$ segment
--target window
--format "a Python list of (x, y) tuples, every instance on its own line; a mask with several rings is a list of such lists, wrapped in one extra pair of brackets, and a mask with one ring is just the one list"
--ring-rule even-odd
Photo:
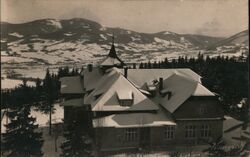
[(164, 135), (164, 139), (173, 139), (174, 135), (175, 127), (173, 126), (167, 126), (166, 128), (165, 126)]
[(202, 125), (201, 128), (201, 137), (210, 137), (211, 135), (211, 129), (209, 125)]
[(131, 106), (133, 104), (133, 100), (121, 100), (119, 101), (121, 106)]
[(126, 141), (136, 141), (137, 139), (138, 130), (135, 128), (127, 128), (125, 131), (125, 137)]
[(196, 126), (194, 125), (189, 125), (184, 128), (186, 129), (185, 136), (187, 138), (194, 138), (196, 135)]
[(119, 99), (119, 104), (122, 106), (131, 106), (133, 103), (133, 94), (130, 90), (129, 92), (127, 91), (119, 91), (118, 93), (117, 91), (118, 101)]
[(200, 105), (199, 111), (200, 115), (202, 115), (208, 113), (206, 105), (202, 104), (203, 105)]

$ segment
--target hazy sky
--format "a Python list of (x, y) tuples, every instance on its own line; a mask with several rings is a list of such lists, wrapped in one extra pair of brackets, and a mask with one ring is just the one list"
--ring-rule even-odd
[(248, 28), (248, 0), (1, 0), (1, 21), (5, 21), (13, 23), (21, 23), (43, 18), (67, 19), (76, 17), (81, 18), (86, 18), (98, 22), (103, 25), (109, 27), (119, 27), (136, 31), (150, 33), (168, 30), (178, 33), (182, 33), (199, 34), (217, 36), (229, 36), (244, 30)]

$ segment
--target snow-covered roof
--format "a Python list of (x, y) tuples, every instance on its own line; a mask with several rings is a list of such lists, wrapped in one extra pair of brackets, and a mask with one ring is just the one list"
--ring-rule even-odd
[(62, 102), (61, 106), (62, 105), (63, 106), (67, 106), (80, 107), (84, 105), (83, 100), (83, 98), (78, 98), (76, 99), (72, 99)]
[(155, 91), (156, 90), (156, 86), (152, 84), (148, 84), (147, 82), (147, 89), (150, 91)]
[(69, 77), (64, 77), (60, 79), (61, 85), (61, 93), (64, 94), (79, 94), (84, 93), (84, 91), (82, 85), (82, 81), (80, 77), (81, 76), (67, 76)]
[[(128, 69), (127, 76), (128, 80), (129, 80), (135, 84), (139, 87), (143, 89), (146, 89), (147, 87), (147, 83), (152, 83), (153, 80), (159, 80), (160, 77), (164, 79), (166, 79), (174, 74), (176, 74), (189, 78), (198, 82), (201, 82), (201, 76), (200, 76), (191, 70), (189, 69)], [(119, 70), (121, 71), (119, 72), (124, 73), (124, 70), (122, 69)]]
[(115, 114), (108, 116), (100, 118), (98, 118), (93, 120), (93, 126), (94, 128), (101, 127), (114, 127), (119, 128), (138, 127), (153, 127), (169, 125), (176, 125), (176, 124), (169, 113), (167, 113), (163, 110), (160, 110), (156, 112), (158, 113), (127, 113)]
[[(157, 110), (158, 108), (151, 100), (141, 93), (139, 89), (138, 89), (131, 83), (120, 73), (118, 72), (116, 68), (114, 68), (114, 70), (108, 74), (106, 74), (105, 80), (100, 80), (97, 84), (97, 88), (93, 91), (87, 96), (86, 97), (85, 103), (90, 104), (91, 104), (93, 112), (94, 111), (111, 111), (132, 110)], [(131, 107), (127, 106), (121, 106), (117, 95), (123, 96), (125, 92), (126, 93), (130, 93), (128, 92), (133, 93), (133, 103)], [(100, 96), (96, 98), (95, 96)]]
[(88, 88), (89, 89), (93, 89), (93, 90), (89, 95), (85, 95), (84, 102), (85, 104), (89, 104), (93, 103), (95, 99), (94, 96), (98, 96), (98, 95), (102, 94), (108, 90), (108, 89), (114, 82), (117, 78), (118, 78), (119, 74), (115, 69), (111, 71), (111, 72), (103, 74), (104, 75), (100, 76), (99, 80), (95, 80), (95, 82), (91, 81), (91, 79), (90, 78), (88, 82), (86, 81), (85, 80), (86, 85)]
[[(87, 69), (83, 71), (84, 81), (82, 81), (80, 77), (65, 77), (61, 79), (62, 85), (61, 93), (72, 92), (84, 92), (81, 85), (83, 82), (85, 88), (88, 93), (84, 95), (84, 104), (90, 104), (93, 111), (110, 111), (133, 110), (156, 110), (159, 108), (154, 104), (160, 104), (167, 110), (172, 113), (178, 108), (191, 96), (214, 96), (214, 94), (202, 85), (200, 81), (201, 77), (190, 69), (128, 69), (127, 78), (123, 77), (124, 69), (112, 68), (105, 72), (98, 67), (93, 67), (91, 72)], [(156, 92), (156, 95), (152, 98), (148, 98), (143, 94), (150, 95), (148, 91), (151, 86), (156, 90), (159, 88), (159, 82), (154, 84), (154, 80), (159, 80), (159, 78), (163, 78), (163, 93)], [(133, 99), (133, 104), (130, 106), (124, 106), (120, 104), (119, 98), (122, 99)]]
[(154, 102), (159, 103), (170, 112), (172, 113), (178, 108), (191, 96), (214, 96), (214, 94), (212, 93), (203, 86), (198, 82), (194, 80), (189, 78), (184, 75), (176, 73), (175, 73), (168, 77), (167, 79), (163, 80), (163, 86), (165, 91), (169, 91), (171, 94), (171, 95), (169, 98), (166, 94), (165, 96), (160, 95), (157, 91), (157, 95), (153, 98), (152, 99)]
[(84, 77), (84, 87), (86, 90), (87, 91), (94, 89), (96, 87), (96, 83), (100, 80), (101, 80), (103, 75), (98, 67), (93, 67), (91, 72), (87, 69), (84, 70), (82, 74)]
[(192, 95), (193, 96), (215, 96), (215, 94), (210, 91), (201, 84), (199, 83), (198, 82), (195, 90)]
[(104, 59), (100, 64), (102, 66), (107, 66), (118, 65), (123, 64), (116, 58), (108, 57)]
[(114, 41), (111, 46), (111, 48), (109, 53), (107, 57), (108, 58), (106, 58), (98, 65), (103, 66), (107, 66), (120, 65), (124, 65), (123, 61), (117, 56), (115, 48)]
[[(84, 76), (84, 82), (87, 89), (94, 89), (90, 94), (85, 96), (84, 103), (92, 105), (92, 109), (96, 111), (112, 111), (121, 110), (136, 109), (133, 107), (120, 106), (118, 98), (126, 95), (126, 97), (131, 97), (132, 94), (128, 94), (133, 92), (134, 104), (139, 103), (138, 99), (139, 100), (143, 100), (150, 104), (154, 104), (143, 94), (151, 95), (148, 91), (151, 84), (154, 90), (158, 89), (159, 83), (153, 86), (153, 81), (157, 80), (161, 77), (164, 79), (163, 83), (165, 88), (163, 89), (164, 93), (171, 93), (170, 99), (167, 95), (163, 96), (156, 92), (157, 95), (150, 99), (157, 104), (159, 103), (165, 107), (168, 111), (173, 112), (191, 96), (213, 96), (215, 95), (211, 92), (200, 83), (200, 79), (201, 77), (189, 69), (128, 69), (128, 75), (127, 79), (120, 74), (124, 72), (124, 69), (112, 68), (108, 73), (100, 74), (99, 68), (93, 68), (92, 72), (86, 72)], [(143, 111), (143, 103), (139, 108)], [(151, 107), (147, 108), (144, 108), (145, 110), (152, 109)], [(100, 79), (96, 79), (97, 76)]]
[(132, 91), (120, 91), (116, 93), (118, 97), (119, 100), (132, 100), (133, 99), (133, 95)]
[(231, 129), (236, 126), (238, 126), (242, 124), (243, 124), (243, 122), (232, 117), (226, 115), (224, 116), (223, 127), (223, 131), (227, 131), (226, 132), (230, 129)]

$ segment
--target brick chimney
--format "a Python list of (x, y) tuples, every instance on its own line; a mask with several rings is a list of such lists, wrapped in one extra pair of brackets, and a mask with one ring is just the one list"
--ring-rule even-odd
[(128, 72), (128, 67), (124, 67), (124, 77), (127, 78)]
[(88, 64), (87, 67), (89, 72), (92, 72), (93, 66), (92, 64)]
[(159, 79), (159, 93), (162, 89), (163, 91), (163, 78), (161, 76)]

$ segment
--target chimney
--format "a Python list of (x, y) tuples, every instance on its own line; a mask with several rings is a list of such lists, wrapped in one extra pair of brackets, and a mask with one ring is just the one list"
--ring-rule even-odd
[(128, 72), (128, 67), (124, 67), (124, 77), (127, 78)]
[(163, 91), (163, 78), (161, 76), (159, 79), (159, 93), (162, 89)]
[(168, 101), (172, 96), (172, 92), (170, 90), (167, 94), (168, 96)]
[(89, 72), (92, 72), (93, 66), (92, 64), (88, 64), (87, 67)]

